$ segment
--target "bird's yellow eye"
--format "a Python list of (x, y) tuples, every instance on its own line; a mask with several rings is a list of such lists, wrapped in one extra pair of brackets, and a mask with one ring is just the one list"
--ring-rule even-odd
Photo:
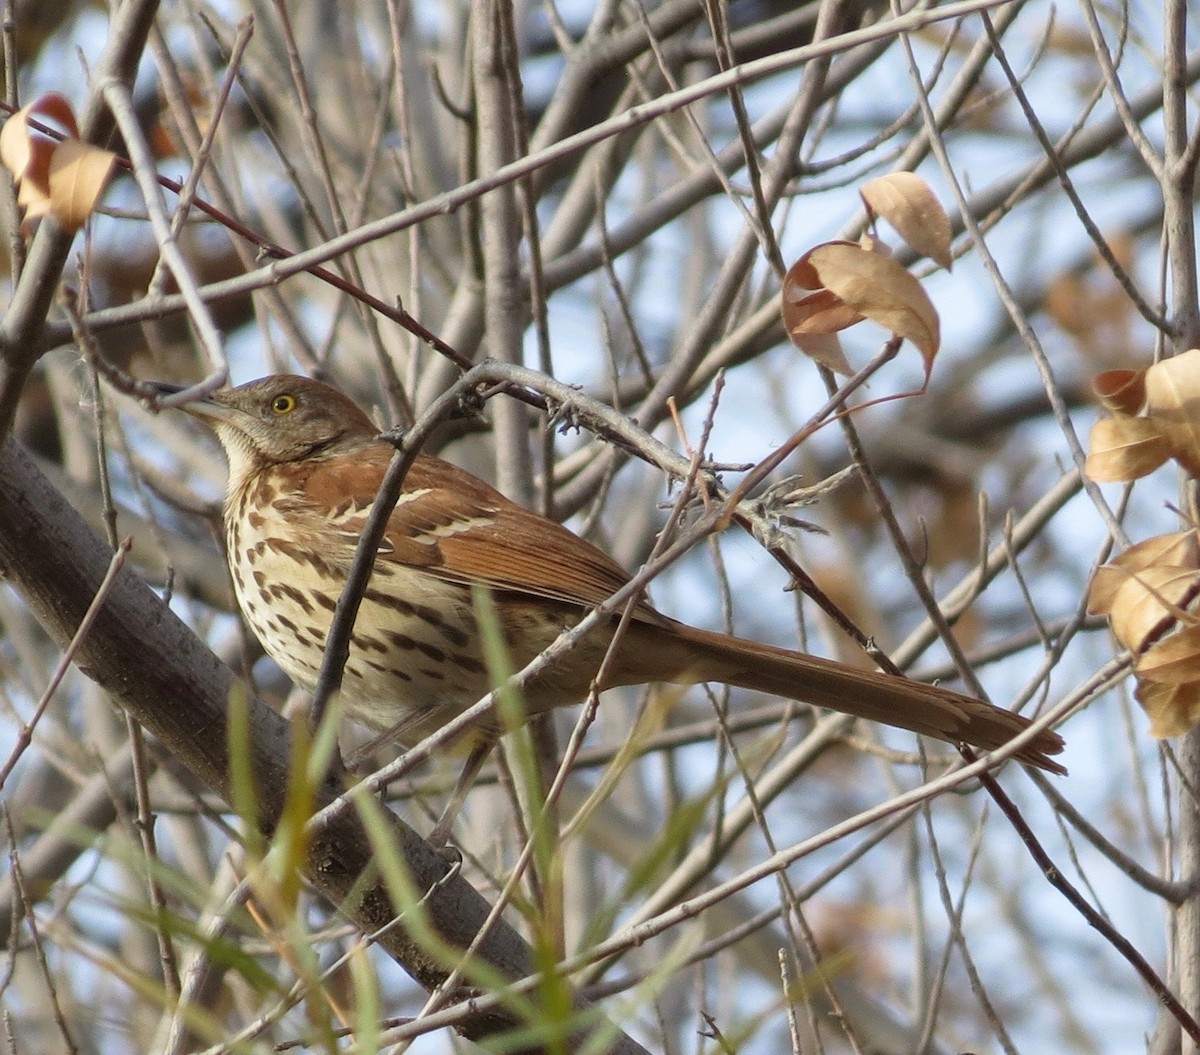
[(291, 413), (295, 408), (297, 404), (295, 397), (289, 394), (284, 394), (274, 398), (271, 403), (271, 409), (274, 414), (281, 415), (285, 415)]

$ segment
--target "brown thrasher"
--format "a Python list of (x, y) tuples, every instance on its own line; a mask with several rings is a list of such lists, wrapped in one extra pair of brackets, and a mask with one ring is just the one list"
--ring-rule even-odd
[[(341, 691), (348, 716), (409, 746), (484, 697), (490, 686), (472, 600), (473, 585), (490, 588), (514, 669), (521, 669), (585, 613), (628, 583), (629, 575), (608, 556), (564, 527), (514, 503), (470, 473), (433, 456), (419, 454), (406, 475), (357, 618)], [(300, 685), (312, 688), (321, 667), (326, 637), (361, 533), (394, 449), (358, 406), (325, 383), (277, 374), (180, 407), (212, 425), (229, 458), (229, 481), (224, 513), (229, 565), (241, 611), (269, 655)], [(636, 606), (607, 669), (604, 687), (654, 682), (693, 683), (712, 681), (799, 700), (940, 739), (987, 749), (999, 748), (1029, 725), (1025, 717), (944, 689), (682, 624), (642, 602)], [(525, 687), (523, 699), (529, 715), (583, 700), (614, 637), (616, 618)], [(1064, 741), (1054, 732), (1043, 732), (1015, 756), (1046, 771), (1065, 772), (1050, 756), (1061, 751)], [(485, 740), (502, 731), (495, 723), (479, 729)]]

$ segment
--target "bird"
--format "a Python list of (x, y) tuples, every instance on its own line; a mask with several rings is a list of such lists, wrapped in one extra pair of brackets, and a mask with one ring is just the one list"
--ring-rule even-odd
[[(355, 623), (340, 690), (345, 715), (400, 745), (412, 746), (474, 704), (492, 689), (472, 589), (489, 590), (513, 669), (522, 669), (566, 630), (628, 583), (631, 575), (606, 553), (561, 524), (512, 501), (475, 475), (437, 456), (417, 453), (389, 519)], [(334, 610), (394, 448), (362, 409), (339, 390), (315, 379), (278, 373), (183, 403), (178, 408), (210, 425), (224, 449), (229, 465), (223, 512), (226, 554), (239, 609), (265, 650), (297, 685), (311, 689), (319, 676)], [(615, 615), (523, 687), (522, 700), (526, 718), (585, 700), (616, 635), (600, 689), (649, 683), (719, 683), (815, 705), (951, 743), (989, 750), (1001, 748), (1031, 724), (1019, 714), (949, 689), (685, 624), (638, 600), (620, 636)], [(1053, 758), (1065, 745), (1058, 733), (1044, 730), (1014, 754), (1023, 763), (1054, 773), (1066, 772)], [(490, 743), (504, 731), (499, 718), (490, 717), (473, 729), (478, 742)], [(154, 383), (159, 394), (179, 392), (180, 386)]]

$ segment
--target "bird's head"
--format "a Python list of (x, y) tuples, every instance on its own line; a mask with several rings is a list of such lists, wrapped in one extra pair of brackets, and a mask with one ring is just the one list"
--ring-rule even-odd
[[(374, 439), (379, 431), (358, 406), (343, 394), (321, 382), (295, 375), (273, 375), (232, 388), (219, 390), (204, 398), (182, 404), (178, 408), (205, 421), (214, 429), (229, 458), (231, 484), (269, 465), (295, 461)], [(163, 394), (179, 392), (180, 386), (159, 383), (155, 387)]]

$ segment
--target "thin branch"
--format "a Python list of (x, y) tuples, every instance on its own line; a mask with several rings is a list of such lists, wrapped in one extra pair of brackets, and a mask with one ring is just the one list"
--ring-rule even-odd
[(95, 623), (105, 603), (130, 550), (132, 540), (125, 538), (113, 553), (109, 566), (78, 627), (72, 637), (34, 710), (30, 720), (22, 725), (18, 732), (17, 741), (4, 765), (0, 769), (0, 790), (31, 743), (36, 726), (73, 663), (78, 652)]
[(1058, 150), (1049, 138), (1027, 94), (1008, 61), (1002, 42), (989, 16), (984, 12), (981, 17), (996, 58), (1009, 81), (1010, 86), (1026, 120), (1054, 169), (1060, 185), (1075, 209), (1076, 215), (1096, 250), (1133, 304), (1144, 319), (1158, 330), (1168, 335), (1174, 335), (1174, 326), (1148, 303), (1137, 288), (1127, 270), (1116, 258), (1108, 241), (1099, 229), (1075, 188), (1074, 182)]

